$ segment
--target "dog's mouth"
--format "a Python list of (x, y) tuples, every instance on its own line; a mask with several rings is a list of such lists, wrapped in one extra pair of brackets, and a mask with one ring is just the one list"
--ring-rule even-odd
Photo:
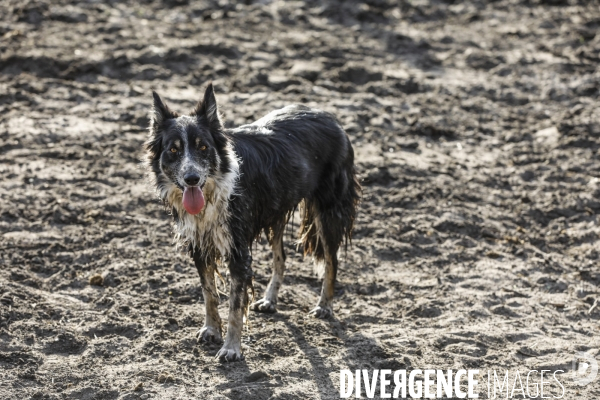
[(189, 214), (196, 215), (200, 213), (203, 209), (205, 205), (205, 200), (203, 192), (200, 186), (188, 186), (183, 189), (183, 206)]

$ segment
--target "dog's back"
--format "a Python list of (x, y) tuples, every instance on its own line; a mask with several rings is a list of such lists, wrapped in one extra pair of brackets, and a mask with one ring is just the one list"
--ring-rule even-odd
[[(353, 204), (358, 198), (358, 185), (354, 178), (353, 163), (353, 151), (347, 136), (335, 118), (330, 113), (298, 105), (293, 105), (273, 112), (253, 123), (229, 131), (236, 153), (241, 160), (238, 188), (242, 203), (247, 206), (252, 206), (254, 228), (253, 235), (258, 235), (262, 229), (268, 228), (280, 220), (304, 199), (306, 207), (318, 203), (321, 209), (327, 209), (335, 206), (344, 195), (349, 196), (347, 201)], [(343, 237), (351, 228), (352, 213), (343, 228)]]

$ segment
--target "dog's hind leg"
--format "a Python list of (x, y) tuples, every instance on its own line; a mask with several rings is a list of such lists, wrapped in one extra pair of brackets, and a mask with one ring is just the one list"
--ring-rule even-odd
[(219, 299), (215, 282), (216, 274), (216, 267), (212, 260), (207, 260), (205, 256), (198, 251), (193, 254), (194, 261), (200, 276), (205, 306), (205, 319), (204, 326), (198, 331), (197, 336), (200, 341), (222, 343), (222, 334), (221, 319), (218, 311)]
[(252, 304), (251, 309), (259, 312), (272, 313), (276, 312), (276, 308), (278, 292), (283, 282), (285, 267), (285, 262), (286, 258), (283, 246), (283, 237), (285, 229), (285, 222), (284, 222), (272, 230), (271, 242), (273, 254), (273, 267), (272, 276), (266, 290), (264, 297)]
[(244, 319), (247, 313), (249, 302), (249, 291), (253, 291), (252, 282), (252, 272), (251, 265), (252, 259), (247, 249), (236, 250), (237, 254), (232, 254), (229, 264), (231, 283), (229, 305), (228, 326), (224, 344), (215, 357), (224, 361), (231, 361), (242, 360), (243, 356), (241, 350), (241, 338)]
[(311, 314), (319, 318), (325, 318), (331, 316), (333, 312), (332, 304), (334, 293), (334, 289), (338, 266), (337, 252), (344, 239), (346, 244), (350, 241), (351, 235), (361, 191), (353, 166), (353, 154), (350, 149), (343, 169), (325, 178), (324, 183), (317, 191), (319, 196), (305, 215), (305, 220), (312, 221), (316, 229), (312, 230), (305, 229), (307, 234), (313, 233), (305, 241), (305, 251), (309, 249), (316, 261), (324, 264), (323, 283), (320, 298), (316, 308), (312, 310)]
[[(318, 275), (323, 278), (323, 282), (319, 301), (316, 307), (309, 313), (318, 318), (326, 318), (332, 315), (332, 305), (334, 293), (334, 288), (337, 271), (337, 250), (341, 241), (340, 229), (336, 229), (340, 225), (336, 218), (327, 218), (327, 214), (322, 212), (322, 208), (318, 206), (316, 201), (305, 201), (301, 208), (302, 220), (300, 231), (300, 239), (303, 246), (305, 255), (312, 255)], [(335, 214), (335, 210), (330, 210), (329, 214)]]
[(334, 289), (338, 266), (337, 251), (339, 247), (340, 239), (333, 234), (330, 224), (335, 224), (335, 221), (329, 221), (320, 214), (315, 220), (317, 233), (323, 250), (324, 260), (315, 259), (315, 262), (320, 263), (319, 267), (323, 280), (319, 302), (315, 308), (309, 313), (318, 318), (327, 318), (333, 316), (333, 305)]

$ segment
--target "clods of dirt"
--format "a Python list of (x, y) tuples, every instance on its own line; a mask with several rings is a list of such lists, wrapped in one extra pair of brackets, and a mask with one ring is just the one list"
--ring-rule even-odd
[[(199, 398), (206, 399), (338, 399), (340, 369), (476, 368), (483, 370), (567, 369), (578, 351), (598, 356), (600, 279), (598, 256), (600, 197), (600, 73), (600, 13), (594, 1), (420, 1), (202, 1), (89, 2), (10, 0), (0, 3), (0, 341), (0, 398), (75, 399)], [(214, 359), (219, 344), (199, 345), (195, 335), (205, 322), (200, 282), (190, 259), (173, 247), (169, 216), (149, 189), (140, 162), (153, 89), (158, 91), (175, 111), (189, 111), (212, 80), (226, 125), (230, 127), (250, 122), (289, 103), (305, 103), (334, 113), (351, 138), (364, 193), (351, 246), (341, 252), (333, 320), (321, 321), (305, 316), (315, 306), (321, 286), (311, 263), (296, 252), (292, 233), (299, 227), (296, 215), (286, 238), (287, 272), (275, 315), (251, 314), (243, 339), (244, 362), (222, 364)], [(262, 297), (270, 274), (272, 256), (265, 238), (253, 246), (256, 293)], [(599, 399), (598, 385), (578, 386), (564, 374), (565, 398)], [(221, 295), (220, 313), (227, 317), (228, 295)]]

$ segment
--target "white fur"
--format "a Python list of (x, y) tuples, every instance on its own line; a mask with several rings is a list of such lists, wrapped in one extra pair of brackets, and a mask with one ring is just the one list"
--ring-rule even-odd
[(323, 260), (319, 260), (313, 259), (313, 271), (314, 273), (319, 279), (323, 279), (326, 269), (326, 262)]
[(229, 211), (228, 204), (231, 197), (234, 193), (239, 173), (239, 161), (230, 143), (227, 149), (227, 156), (229, 160), (230, 170), (226, 175), (220, 173), (207, 179), (203, 191), (206, 201), (204, 209), (198, 215), (190, 215), (184, 208), (182, 202), (183, 192), (175, 185), (166, 179), (158, 185), (158, 195), (165, 203), (175, 208), (179, 217), (174, 224), (175, 241), (178, 246), (192, 245), (194, 249), (199, 248), (204, 250), (207, 257), (213, 257), (217, 259), (223, 259), (229, 256), (232, 245), (232, 241), (228, 223), (229, 217)]

